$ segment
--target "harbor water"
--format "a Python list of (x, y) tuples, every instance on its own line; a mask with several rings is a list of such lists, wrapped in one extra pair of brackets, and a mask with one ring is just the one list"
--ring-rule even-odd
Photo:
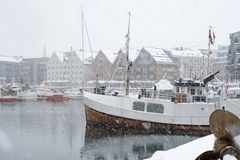
[(85, 117), (84, 107), (81, 101), (76, 100), (60, 103), (56, 103), (43, 101), (33, 102), (4, 103), (0, 103), (0, 160), (83, 160), (139, 160), (150, 157), (157, 150), (165, 150), (176, 147), (180, 145), (193, 140), (197, 138), (197, 137), (167, 135), (136, 135), (114, 136), (109, 136), (101, 138), (87, 138), (86, 131), (87, 129)]

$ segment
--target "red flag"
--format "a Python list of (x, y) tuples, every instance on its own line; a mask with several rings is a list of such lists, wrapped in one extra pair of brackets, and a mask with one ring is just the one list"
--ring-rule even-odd
[(215, 38), (216, 38), (213, 30), (212, 34), (213, 38), (212, 36), (213, 40), (213, 45), (215, 42)]
[(211, 31), (211, 29), (209, 29), (209, 40), (212, 45), (214, 45), (215, 41), (215, 36), (214, 32)]
[(213, 45), (214, 44), (212, 34), (210, 28), (209, 30), (209, 35), (208, 33), (209, 42)]

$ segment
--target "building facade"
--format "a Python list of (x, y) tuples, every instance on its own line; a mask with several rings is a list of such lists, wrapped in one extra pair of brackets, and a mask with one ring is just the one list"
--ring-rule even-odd
[(152, 81), (157, 79), (157, 63), (151, 54), (144, 48), (142, 48), (139, 53), (135, 60), (133, 61), (131, 74), (131, 78), (132, 80), (143, 81)]
[(47, 71), (48, 57), (43, 57), (41, 58), (23, 58), (21, 62), (19, 62), (19, 69), (18, 78), (18, 82), (31, 84), (32, 85), (38, 85), (42, 83), (42, 82), (47, 80)]
[(240, 79), (240, 31), (238, 32), (237, 32), (230, 34), (230, 44), (228, 48), (227, 65), (227, 72), (228, 74), (226, 76), (228, 81), (239, 81)]
[(155, 48), (157, 49), (148, 49), (151, 54), (156, 62), (157, 63), (156, 80), (158, 80), (158, 81), (163, 79), (170, 80), (168, 81), (173, 82), (179, 78), (179, 66), (174, 60), (170, 52), (166, 50), (162, 49)]
[(216, 56), (214, 57), (212, 57), (211, 62), (211, 69), (212, 73), (214, 73), (218, 71), (220, 71), (220, 73), (218, 73), (215, 77), (219, 79), (221, 81), (226, 81), (227, 79), (227, 73), (226, 69), (227, 65), (228, 46), (224, 45), (220, 45), (220, 47), (219, 45), (216, 51)]
[(56, 86), (54, 85), (61, 86), (80, 85), (82, 84), (83, 76), (83, 67), (84, 69), (82, 62), (81, 57), (77, 52), (73, 51), (69, 52), (54, 52), (50, 58), (47, 65), (47, 82), (51, 85)]
[(126, 55), (121, 49), (118, 53), (116, 58), (113, 63), (112, 68), (112, 78), (111, 78), (112, 80), (123, 81), (125, 80), (126, 72), (126, 66), (127, 64), (126, 59)]
[(102, 51), (99, 51), (95, 58), (94, 59), (92, 63), (92, 71), (93, 77), (92, 75), (92, 80), (96, 79), (101, 80), (110, 80), (112, 75), (112, 64), (106, 56)]
[(199, 77), (205, 77), (206, 75), (206, 69), (208, 62), (208, 60), (207, 56), (203, 54), (200, 50), (184, 49), (180, 49), (176, 50), (172, 50), (170, 53), (171, 53), (174, 60), (178, 65), (179, 67), (179, 77), (186, 79), (191, 79)]
[(14, 82), (18, 82), (19, 69), (18, 65), (19, 65), (20, 60), (19, 60), (16, 58), (11, 57), (7, 56), (0, 56), (0, 84)]

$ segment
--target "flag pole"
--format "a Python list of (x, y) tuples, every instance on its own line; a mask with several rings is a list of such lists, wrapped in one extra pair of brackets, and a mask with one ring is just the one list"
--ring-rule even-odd
[(211, 44), (211, 30), (212, 26), (209, 26), (209, 35), (208, 40), (209, 38), (208, 45), (208, 59), (207, 72), (207, 76), (210, 72), (210, 56), (211, 52), (210, 48)]

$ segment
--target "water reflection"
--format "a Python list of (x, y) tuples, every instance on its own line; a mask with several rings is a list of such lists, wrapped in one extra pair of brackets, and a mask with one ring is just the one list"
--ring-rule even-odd
[[(52, 103), (42, 102), (28, 103), (6, 104), (0, 104), (0, 132), (7, 136), (3, 139), (11, 143), (11, 147), (8, 151), (3, 145), (0, 145), (0, 159), (5, 159), (12, 160), (19, 159), (28, 160), (36, 159), (40, 160), (69, 159), (80, 159), (80, 155), (79, 151), (83, 146), (84, 142), (85, 122), (84, 109), (81, 103), (77, 101), (71, 101), (73, 102), (59, 103)], [(0, 143), (4, 141), (1, 141), (2, 136), (0, 134)]]
[[(92, 133), (95, 133), (94, 128), (90, 128), (87, 126), (85, 137), (85, 144), (82, 153), (82, 159), (85, 160), (140, 160), (151, 157), (154, 152), (158, 150), (165, 150), (176, 147), (184, 143), (191, 141), (198, 137), (183, 136), (161, 135), (144, 135), (132, 136), (134, 135), (128, 136), (115, 136), (115, 137), (110, 134), (112, 136), (105, 136), (105, 138), (99, 138), (101, 137), (94, 138)], [(99, 134), (96, 135), (99, 136)]]
[[(140, 160), (144, 158), (149, 157), (157, 150), (166, 150), (190, 141), (195, 137), (181, 136), (160, 135), (138, 136), (129, 135), (127, 136), (114, 136), (115, 132), (110, 132), (110, 128), (86, 127), (84, 107), (80, 101), (71, 101), (63, 103), (39, 102), (35, 102), (4, 104), (0, 102), (0, 160), (31, 160), (35, 159), (40, 160)], [(103, 134), (104, 130), (107, 134)]]

